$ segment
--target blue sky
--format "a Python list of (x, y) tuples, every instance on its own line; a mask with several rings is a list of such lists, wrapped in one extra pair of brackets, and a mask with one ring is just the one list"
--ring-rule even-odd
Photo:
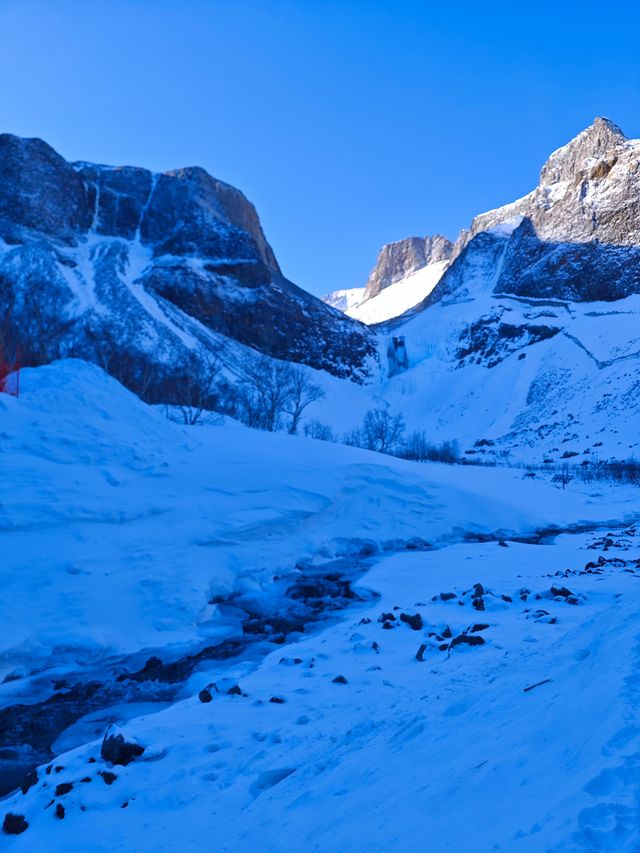
[(545, 156), (601, 114), (614, 119), (629, 136), (640, 136), (640, 12), (636, 3), (554, 2), (510, 3), (329, 0), (55, 0), (0, 0), (0, 130), (46, 139), (67, 158), (142, 165), (158, 170), (197, 164), (242, 189), (257, 206), (266, 232), (288, 277), (314, 293), (363, 284), (381, 244), (414, 234), (443, 233), (452, 237), (478, 212), (508, 202), (532, 189)]

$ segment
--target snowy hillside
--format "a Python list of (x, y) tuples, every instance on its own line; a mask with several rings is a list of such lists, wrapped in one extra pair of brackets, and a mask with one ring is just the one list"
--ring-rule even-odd
[(363, 301), (365, 290), (364, 286), (361, 288), (353, 288), (334, 291), (322, 297), (323, 301), (328, 305), (344, 313), (347, 313), (358, 305)]
[(419, 304), (429, 296), (442, 276), (448, 265), (448, 261), (441, 261), (427, 265), (406, 277), (388, 286), (376, 295), (365, 301), (343, 309), (348, 315), (368, 325), (381, 323), (399, 316), (405, 313)]
[[(15, 832), (14, 849), (63, 851), (152, 850), (248, 850), (353, 849), (404, 849), (419, 831), (431, 850), (492, 849), (540, 850), (637, 849), (638, 835), (629, 767), (637, 751), (635, 633), (640, 537), (636, 528), (637, 488), (560, 486), (523, 477), (519, 471), (414, 464), (340, 445), (248, 430), (235, 424), (180, 428), (91, 365), (69, 360), (24, 373), (22, 398), (1, 397), (3, 477), (0, 486), (2, 664), (0, 721), (4, 791), (30, 772), (23, 789), (2, 801), (5, 831)], [(118, 729), (100, 752), (108, 724), (119, 723), (129, 757), (117, 745)], [(499, 808), (509, 787), (509, 809)]]
[(368, 325), (374, 325), (400, 316), (421, 303), (429, 296), (448, 266), (448, 261), (440, 261), (428, 265), (389, 285), (373, 296), (365, 299), (365, 288), (357, 288), (335, 291), (323, 297), (325, 303)]

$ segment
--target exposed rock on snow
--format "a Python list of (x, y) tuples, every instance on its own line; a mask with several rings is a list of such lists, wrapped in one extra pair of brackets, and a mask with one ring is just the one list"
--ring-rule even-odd
[(103, 759), (113, 765), (118, 765), (125, 766), (129, 764), (144, 753), (145, 749), (133, 739), (125, 736), (124, 732), (116, 726), (111, 726), (106, 732), (101, 745), (100, 755)]

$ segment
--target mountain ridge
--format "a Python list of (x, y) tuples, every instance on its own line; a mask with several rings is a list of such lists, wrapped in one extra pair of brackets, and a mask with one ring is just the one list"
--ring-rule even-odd
[(20, 363), (33, 365), (68, 356), (93, 360), (118, 370), (118, 378), (134, 390), (149, 389), (148, 376), (153, 373), (152, 399), (171, 398), (191, 371), (206, 368), (207, 359), (222, 347), (240, 358), (252, 358), (252, 352), (301, 363), (361, 382), (369, 376), (377, 357), (374, 339), (366, 327), (334, 310), (285, 279), (261, 228), (256, 210), (240, 191), (210, 176), (205, 170), (195, 166), (156, 174), (139, 167), (111, 167), (81, 162), (69, 163), (43, 140), (0, 135), (0, 308), (4, 346)]

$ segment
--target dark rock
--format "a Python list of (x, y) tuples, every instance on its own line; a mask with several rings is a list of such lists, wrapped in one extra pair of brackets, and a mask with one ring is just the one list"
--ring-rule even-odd
[(485, 591), (483, 585), (480, 583), (475, 583), (473, 589), (473, 596), (476, 597), (480, 597), (485, 595)]
[(371, 619), (367, 617), (363, 617), (360, 621), (359, 624), (363, 625), (370, 624), (372, 620)]
[(491, 626), (486, 623), (475, 623), (468, 629), (470, 633), (476, 633), (487, 629)]
[(343, 676), (341, 675), (337, 675), (332, 681), (332, 683), (342, 684), (346, 684), (348, 683), (347, 679)]
[(212, 694), (209, 688), (203, 688), (198, 695), (201, 703), (210, 703), (212, 700)]
[(551, 595), (555, 597), (562, 597), (567, 598), (572, 595), (572, 592), (567, 588), (563, 586), (557, 587), (559, 586), (552, 585), (550, 589)]
[(415, 657), (417, 661), (423, 662), (424, 660), (424, 654), (427, 649), (427, 648), (426, 644), (421, 644), (419, 647)]
[(503, 601), (504, 601), (507, 603), (512, 603), (513, 600), (511, 596), (505, 595), (503, 594), (501, 597)]
[(476, 634), (462, 634), (453, 638), (450, 644), (450, 648), (452, 649), (460, 645), (478, 646), (484, 644), (485, 642), (484, 638)]
[(34, 786), (38, 781), (38, 774), (36, 769), (33, 769), (26, 774), (22, 782), (20, 787), (23, 794), (26, 794), (30, 788)]
[(227, 691), (227, 695), (242, 695), (242, 691), (238, 684), (231, 686)]
[(109, 786), (113, 784), (113, 782), (117, 779), (117, 775), (110, 771), (99, 771), (99, 775), (103, 778), (104, 782)]
[(448, 624), (442, 632), (442, 637), (445, 638), (450, 639), (453, 635), (451, 630)]
[(449, 592), (442, 592), (439, 594), (439, 598), (443, 601), (448, 601), (456, 598), (457, 597), (455, 593)]
[(119, 765), (126, 766), (144, 753), (144, 747), (132, 740), (126, 740), (123, 734), (110, 727), (106, 733), (101, 746), (101, 755), (104, 760), (114, 765)]
[(61, 803), (57, 803), (56, 805), (55, 812), (55, 817), (61, 820), (64, 819), (65, 815), (65, 809), (63, 805)]
[(421, 630), (423, 627), (423, 620), (420, 614), (417, 613), (412, 615), (404, 613), (400, 613), (400, 620), (405, 623), (409, 625), (413, 630)]
[(473, 598), (472, 603), (473, 608), (479, 611), (484, 611), (485, 609), (484, 599), (481, 597)]
[(55, 796), (62, 796), (70, 792), (73, 788), (73, 783), (69, 782), (64, 782), (66, 783), (61, 783), (56, 786), (55, 791)]
[(386, 621), (382, 623), (382, 628), (385, 629), (390, 630), (394, 628), (394, 624), (390, 621)]
[(377, 621), (381, 622), (396, 621), (396, 616), (392, 613), (382, 613)]
[(270, 703), (279, 704), (283, 704), (285, 703), (285, 699), (283, 697), (277, 696), (272, 696), (269, 700)]
[(4, 833), (12, 835), (18, 835), (24, 832), (29, 826), (29, 825), (24, 816), (9, 812), (5, 816), (3, 822), (3, 829)]

